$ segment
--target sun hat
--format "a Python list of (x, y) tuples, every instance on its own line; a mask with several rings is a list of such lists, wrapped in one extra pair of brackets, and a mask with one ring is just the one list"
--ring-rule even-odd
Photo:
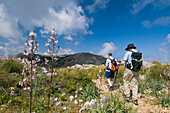
[(132, 49), (132, 48), (136, 49), (136, 48), (132, 42), (131, 44), (129, 44), (125, 50)]

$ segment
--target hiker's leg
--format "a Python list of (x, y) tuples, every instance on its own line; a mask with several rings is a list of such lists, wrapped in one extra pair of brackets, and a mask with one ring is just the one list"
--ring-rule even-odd
[(130, 87), (130, 82), (133, 75), (132, 76), (131, 70), (126, 70), (124, 74), (123, 80), (124, 84), (124, 93), (126, 97), (130, 97), (130, 88), (129, 85)]
[(108, 82), (111, 87), (112, 85), (111, 80), (112, 79), (108, 78)]
[(111, 84), (113, 87), (113, 78), (110, 78)]
[(114, 72), (109, 73), (111, 74), (110, 77), (111, 83), (113, 87), (113, 84)]
[(139, 79), (138, 81), (139, 77), (139, 72), (132, 71), (134, 75), (134, 77), (133, 77), (131, 82), (132, 92), (132, 96), (133, 100), (137, 100), (138, 93), (138, 89)]

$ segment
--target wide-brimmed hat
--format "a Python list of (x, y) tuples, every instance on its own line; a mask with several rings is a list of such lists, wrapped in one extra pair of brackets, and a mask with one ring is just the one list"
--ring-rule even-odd
[(129, 44), (125, 50), (132, 49), (132, 48), (136, 49), (136, 48), (132, 42), (131, 44)]

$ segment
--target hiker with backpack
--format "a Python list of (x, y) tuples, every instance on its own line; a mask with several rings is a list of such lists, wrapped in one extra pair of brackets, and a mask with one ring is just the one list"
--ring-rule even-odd
[[(143, 64), (142, 57), (142, 53), (140, 53), (140, 52), (136, 50), (136, 48), (132, 42), (131, 44), (129, 44), (125, 50), (127, 51), (124, 57), (122, 63), (121, 61), (120, 65), (124, 65), (124, 63), (126, 67), (126, 71), (125, 69), (123, 80), (124, 84), (124, 94), (125, 94), (124, 98), (129, 102), (131, 98), (130, 97), (130, 90), (133, 90), (132, 91), (132, 97), (134, 101), (134, 104), (137, 105), (138, 105), (138, 101), (137, 97), (138, 93), (138, 88), (139, 80), (138, 82), (139, 76), (139, 72), (141, 68), (141, 67)], [(129, 88), (131, 87), (131, 89)]]
[(110, 86), (109, 91), (113, 91), (114, 89), (113, 83), (113, 79), (115, 74), (115, 71), (119, 71), (118, 70), (117, 60), (114, 58), (113, 57), (111, 52), (110, 54), (109, 52), (108, 57), (106, 61), (106, 65), (104, 69), (105, 73), (105, 77), (106, 77)]

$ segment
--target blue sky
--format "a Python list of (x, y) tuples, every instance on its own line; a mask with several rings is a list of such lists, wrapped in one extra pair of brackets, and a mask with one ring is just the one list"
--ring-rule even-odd
[(170, 0), (49, 0), (31, 0), (27, 1), (19, 0), (0, 0), (0, 52), (1, 50), (0, 56), (11, 56), (23, 52), (23, 49), (27, 47), (24, 45), (24, 41), (29, 38), (28, 35), (32, 28), (38, 34), (36, 39), (40, 45), (38, 53), (43, 54), (47, 54), (47, 48), (45, 45), (45, 41), (49, 38), (51, 29), (55, 28), (58, 35), (59, 42), (58, 44), (61, 48), (58, 54), (70, 54), (82, 52), (92, 52), (90, 53), (106, 56), (108, 52), (112, 52), (114, 56), (121, 61), (126, 51), (124, 50), (129, 43), (134, 43), (138, 50), (142, 52), (144, 57), (144, 61), (149, 61), (158, 60), (165, 63), (170, 62)]

